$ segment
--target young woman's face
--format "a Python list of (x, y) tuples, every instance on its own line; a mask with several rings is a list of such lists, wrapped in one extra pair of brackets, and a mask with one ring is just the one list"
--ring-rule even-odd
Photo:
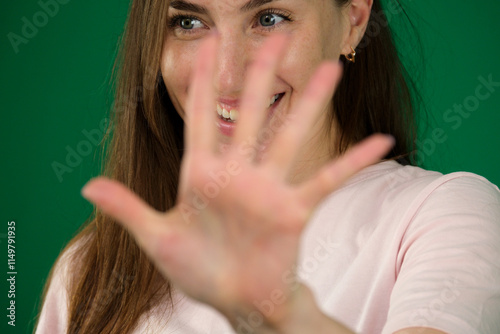
[[(345, 41), (349, 32), (349, 20), (345, 9), (338, 8), (333, 0), (174, 0), (170, 2), (168, 30), (163, 49), (161, 69), (164, 80), (171, 99), (180, 115), (184, 116), (189, 88), (189, 81), (202, 39), (216, 29), (220, 37), (220, 46), (214, 86), (217, 102), (212, 110), (221, 114), (219, 124), (223, 135), (230, 136), (234, 125), (233, 121), (237, 116), (239, 101), (244, 85), (244, 77), (248, 67), (262, 43), (272, 32), (284, 32), (289, 34), (290, 42), (280, 67), (276, 73), (272, 90), (269, 94), (270, 105), (268, 113), (275, 115), (285, 115), (298, 101), (316, 67), (324, 60), (339, 59), (341, 52), (345, 47)], [(321, 117), (326, 117), (326, 109)], [(320, 119), (318, 124), (325, 124)]]

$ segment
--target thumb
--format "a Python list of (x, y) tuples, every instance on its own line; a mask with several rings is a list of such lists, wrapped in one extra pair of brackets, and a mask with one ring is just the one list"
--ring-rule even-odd
[(156, 238), (166, 232), (166, 224), (161, 224), (160, 219), (163, 215), (155, 210), (122, 184), (116, 181), (102, 177), (98, 177), (90, 181), (83, 187), (82, 192), (83, 197), (93, 203), (106, 214), (113, 218), (131, 232), (139, 244), (150, 250)]

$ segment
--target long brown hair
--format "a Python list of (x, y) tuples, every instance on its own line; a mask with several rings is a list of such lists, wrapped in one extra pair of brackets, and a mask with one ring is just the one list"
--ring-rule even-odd
[[(116, 72), (115, 101), (105, 148), (104, 174), (125, 184), (157, 210), (166, 211), (175, 204), (183, 145), (183, 123), (171, 103), (160, 73), (160, 57), (165, 35), (166, 18), (169, 0), (133, 0), (119, 55), (115, 65)], [(130, 235), (115, 221), (95, 211), (92, 219), (65, 248), (77, 248), (70, 261), (69, 304), (68, 333), (129, 333), (137, 326), (139, 318), (161, 302), (168, 308), (173, 307), (169, 282), (161, 276)], [(343, 152), (349, 146), (376, 132), (392, 134), (398, 143), (386, 158), (395, 159), (409, 157), (415, 133), (411, 87), (408, 83), (406, 73), (400, 61), (379, 0), (375, 0), (372, 11), (380, 14), (376, 18), (372, 14), (369, 24), (379, 24), (380, 32), (372, 36), (365, 36), (358, 49), (356, 64), (346, 64), (343, 78), (334, 97), (334, 110), (330, 119), (340, 126), (340, 137), (336, 151)], [(350, 0), (336, 0), (339, 6), (346, 6)], [(50, 285), (52, 272), (44, 290)]]

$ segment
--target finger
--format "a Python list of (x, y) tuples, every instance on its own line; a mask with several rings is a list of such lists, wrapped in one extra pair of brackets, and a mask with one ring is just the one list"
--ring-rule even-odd
[(212, 82), (215, 71), (218, 38), (216, 34), (212, 34), (207, 39), (202, 42), (192, 76), (187, 104), (186, 119), (186, 148), (190, 153), (199, 150), (213, 150), (216, 138), (216, 129), (215, 125), (216, 117), (214, 91)]
[(285, 177), (305, 138), (310, 131), (317, 118), (320, 113), (325, 111), (325, 108), (332, 97), (335, 87), (341, 76), (342, 68), (338, 62), (325, 62), (318, 67), (307, 87), (297, 106), (291, 111), (290, 115), (285, 116), (283, 120), (279, 120), (283, 124), (278, 124), (274, 128), (275, 137), (270, 145), (266, 154), (267, 158), (264, 164), (276, 169)]
[(317, 206), (326, 196), (330, 194), (349, 178), (362, 169), (370, 165), (379, 161), (394, 145), (394, 138), (386, 135), (377, 134), (372, 136), (355, 146), (334, 162), (324, 167), (310, 180), (298, 187), (299, 193), (305, 204), (312, 208)]
[(270, 100), (273, 94), (278, 93), (271, 91), (275, 75), (281, 56), (284, 52), (288, 39), (288, 35), (282, 34), (274, 34), (265, 41), (263, 46), (258, 53), (256, 58), (249, 70), (245, 83), (245, 87), (241, 101), (239, 117), (233, 140), (234, 147), (240, 147), (244, 142), (256, 137), (266, 117), (266, 112), (269, 108)]
[(167, 232), (167, 225), (159, 223), (161, 215), (131, 191), (123, 185), (115, 181), (104, 178), (96, 178), (87, 183), (82, 190), (82, 195), (88, 200), (93, 203), (106, 214), (113, 218), (129, 230), (136, 239), (139, 244), (146, 248), (151, 247), (156, 244), (158, 237)]

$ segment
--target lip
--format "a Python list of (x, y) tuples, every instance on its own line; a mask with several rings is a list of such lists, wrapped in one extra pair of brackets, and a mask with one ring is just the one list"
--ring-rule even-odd
[[(219, 116), (217, 120), (217, 125), (221, 133), (226, 136), (232, 137), (237, 126), (237, 122), (230, 122), (226, 120)], [(275, 112), (275, 111), (280, 104), (283, 98), (286, 93), (282, 92), (283, 93), (277, 93), (272, 96), (279, 94), (280, 96), (277, 101), (273, 104), (271, 108), (268, 109), (268, 113), (267, 117), (270, 118)], [(221, 99), (217, 101), (223, 106), (227, 106), (233, 109), (237, 109), (239, 106), (238, 100)]]
[(218, 99), (217, 101), (221, 106), (227, 110), (238, 109), (239, 109), (239, 100), (235, 99), (231, 99), (221, 98), (222, 99)]

